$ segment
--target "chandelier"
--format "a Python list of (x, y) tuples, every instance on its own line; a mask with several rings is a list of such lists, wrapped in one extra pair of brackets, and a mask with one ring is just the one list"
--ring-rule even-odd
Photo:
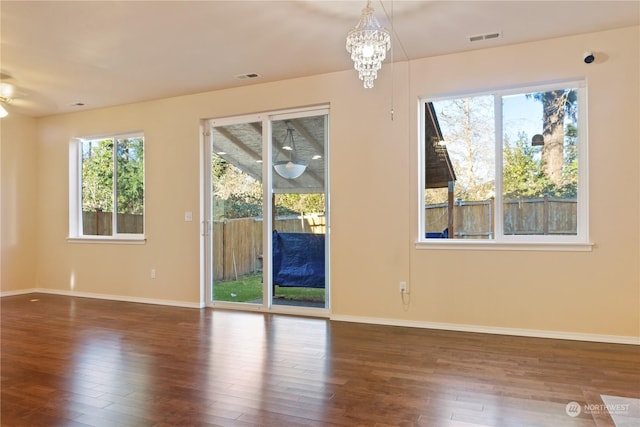
[(282, 177), (286, 179), (296, 179), (304, 173), (308, 165), (306, 161), (297, 160), (295, 156), (295, 149), (296, 151), (295, 142), (293, 136), (293, 130), (287, 120), (286, 122), (287, 128), (287, 132), (282, 144), (282, 150), (289, 151), (290, 155), (288, 160), (280, 161), (275, 161), (273, 165), (275, 171)]
[(354, 68), (359, 72), (359, 77), (363, 82), (365, 88), (372, 88), (374, 80), (377, 78), (377, 72), (381, 67), (386, 56), (386, 52), (390, 49), (390, 35), (388, 30), (381, 27), (379, 23), (373, 14), (374, 10), (370, 4), (370, 0), (368, 0), (366, 7), (363, 8), (360, 20), (357, 26), (349, 31), (346, 42), (346, 50), (351, 54), (351, 58), (354, 62)]

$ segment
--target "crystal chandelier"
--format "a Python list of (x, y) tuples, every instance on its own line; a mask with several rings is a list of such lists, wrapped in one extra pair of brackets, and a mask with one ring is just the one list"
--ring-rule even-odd
[(366, 7), (362, 9), (362, 13), (358, 25), (349, 31), (346, 42), (346, 50), (351, 54), (351, 58), (354, 62), (354, 68), (359, 72), (359, 77), (363, 82), (365, 88), (372, 88), (374, 80), (377, 78), (377, 72), (381, 67), (386, 56), (386, 52), (390, 49), (390, 35), (388, 30), (381, 27), (379, 23), (373, 14), (374, 10), (370, 4), (370, 0), (368, 0)]

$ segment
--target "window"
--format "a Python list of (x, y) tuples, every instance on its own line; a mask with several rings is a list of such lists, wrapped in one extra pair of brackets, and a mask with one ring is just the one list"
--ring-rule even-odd
[(140, 134), (131, 134), (89, 139), (76, 139), (71, 143), (70, 208), (70, 237), (87, 238), (142, 239), (144, 234), (144, 136)]
[(488, 246), (503, 243), (511, 245), (538, 244), (567, 245), (588, 246), (587, 201), (587, 159), (585, 89), (582, 81), (557, 85), (505, 90), (451, 97), (424, 99), (421, 103), (421, 182), (419, 242), (441, 246)]

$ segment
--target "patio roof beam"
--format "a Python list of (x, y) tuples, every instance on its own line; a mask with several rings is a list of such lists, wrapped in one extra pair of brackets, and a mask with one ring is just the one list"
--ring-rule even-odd
[(219, 133), (227, 139), (238, 148), (243, 151), (251, 158), (255, 161), (262, 160), (260, 156), (243, 142), (238, 138), (226, 129), (222, 127), (217, 129), (216, 129)]
[(300, 123), (297, 119), (292, 119), (290, 122), (295, 129), (304, 137), (315, 150), (318, 155), (324, 155), (324, 145), (318, 142), (316, 138), (308, 131), (304, 125)]

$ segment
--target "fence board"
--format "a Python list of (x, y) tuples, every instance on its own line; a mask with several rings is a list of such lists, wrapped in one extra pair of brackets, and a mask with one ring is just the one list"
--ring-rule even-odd
[[(83, 225), (83, 235), (112, 235), (112, 212), (94, 211), (82, 211)], [(118, 219), (119, 233), (143, 234), (144, 228), (144, 216), (133, 214), (118, 214)]]
[[(262, 270), (262, 230), (263, 222), (261, 218), (252, 217), (213, 222), (213, 277), (214, 281), (234, 280), (238, 277), (249, 274), (256, 274)], [(281, 232), (299, 232), (325, 234), (325, 218), (321, 216), (305, 216), (303, 217), (277, 217), (275, 223), (275, 229)]]
[[(533, 199), (511, 200), (505, 201), (503, 205), (503, 229), (505, 235), (539, 235), (554, 234), (577, 235), (577, 201), (573, 199), (566, 199), (546, 197)], [(476, 202), (459, 202), (455, 204), (453, 213), (455, 228), (455, 238), (488, 238), (493, 235), (493, 216), (496, 212), (493, 208), (493, 199)], [(447, 226), (447, 204), (433, 204), (425, 207), (425, 232), (442, 232)]]

